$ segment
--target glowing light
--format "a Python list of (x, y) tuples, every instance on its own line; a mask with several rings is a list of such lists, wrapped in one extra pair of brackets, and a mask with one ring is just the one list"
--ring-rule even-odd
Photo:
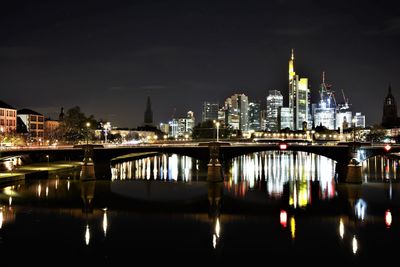
[(339, 234), (342, 239), (343, 239), (344, 235), (344, 224), (342, 218), (340, 218), (339, 227)]
[(45, 191), (46, 196), (47, 198), (49, 191), (49, 189), (47, 185)]
[(290, 222), (291, 230), (290, 228), (291, 232), (291, 236), (293, 240), (295, 239), (296, 231), (296, 224), (294, 216), (292, 218), (291, 216)]
[(354, 237), (353, 235), (352, 244), (352, 248), (353, 254), (356, 254), (358, 250), (358, 242), (355, 235)]
[(388, 229), (389, 227), (390, 229), (390, 227), (392, 223), (392, 215), (390, 210), (387, 210), (385, 213), (385, 223)]
[(103, 228), (104, 236), (106, 236), (108, 225), (107, 210), (107, 208), (102, 209), (104, 210), (103, 221), (103, 225), (102, 223)]
[(38, 195), (40, 198), (41, 194), (41, 186), (39, 183), (37, 190)]
[(2, 227), (4, 218), (3, 215), (3, 211), (0, 207), (0, 230)]
[(89, 225), (86, 225), (85, 236), (85, 244), (88, 245), (89, 245), (90, 240), (90, 236)]
[(67, 189), (69, 192), (70, 186), (70, 181), (68, 179), (67, 184)]
[(282, 226), (282, 227), (286, 228), (287, 224), (287, 212), (285, 210), (281, 210), (280, 213), (280, 223)]
[(218, 238), (219, 238), (220, 234), (220, 225), (219, 218), (216, 219), (215, 228), (215, 233)]
[(367, 206), (366, 202), (362, 199), (358, 199), (355, 205), (355, 213), (356, 215), (359, 219), (364, 220), (366, 207)]
[(392, 147), (388, 144), (384, 146), (384, 149), (387, 151), (389, 151), (391, 148)]
[(287, 148), (287, 144), (283, 143), (279, 145), (279, 148), (282, 150), (286, 150)]
[(10, 195), (9, 200), (9, 204), (11, 207), (12, 203), (12, 197)]
[(213, 234), (213, 240), (212, 241), (213, 247), (215, 250), (217, 243), (217, 238), (215, 234)]

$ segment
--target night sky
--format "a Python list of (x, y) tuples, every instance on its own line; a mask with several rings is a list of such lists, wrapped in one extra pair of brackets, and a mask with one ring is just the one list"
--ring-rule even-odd
[(223, 101), (233, 93), (243, 93), (249, 96), (249, 101), (259, 101), (264, 105), (268, 90), (280, 89), (287, 103), (288, 92), (288, 61), (292, 47), (295, 51), (295, 71), (301, 77), (309, 77), (312, 99), (316, 101), (318, 87), (321, 82), (322, 71), (326, 72), (327, 81), (336, 92), (337, 101), (342, 102), (342, 88), (350, 101), (353, 110), (366, 114), (367, 125), (381, 123), (383, 102), (390, 82), (395, 99), (400, 102), (399, 62), (400, 56), (400, 9), (395, 1), (231, 1), (117, 1), (58, 1), (9, 1), (0, 3), (0, 99), (18, 109), (29, 108), (55, 118), (62, 107), (67, 109), (77, 105), (88, 115), (92, 114), (97, 118), (111, 121), (114, 126), (131, 128), (142, 125), (147, 95), (151, 97), (155, 124), (170, 120), (172, 116), (184, 116), (188, 110), (194, 110), (197, 121), (201, 121), (201, 106), (203, 101)]

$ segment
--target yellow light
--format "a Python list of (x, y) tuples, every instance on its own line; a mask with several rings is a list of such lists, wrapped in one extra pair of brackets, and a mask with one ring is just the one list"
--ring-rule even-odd
[(352, 244), (352, 248), (353, 254), (356, 254), (358, 250), (358, 242), (355, 235), (354, 237), (353, 235)]
[(215, 229), (215, 233), (218, 238), (219, 238), (220, 232), (220, 225), (219, 218), (216, 219)]
[(342, 239), (343, 239), (344, 233), (344, 224), (342, 218), (340, 218), (339, 227), (339, 234)]
[(296, 224), (294, 216), (293, 217), (292, 216), (290, 220), (291, 232), (291, 236), (293, 240), (295, 239), (296, 229)]
[(2, 227), (3, 222), (4, 218), (3, 215), (3, 211), (1, 207), (0, 209), (0, 230)]

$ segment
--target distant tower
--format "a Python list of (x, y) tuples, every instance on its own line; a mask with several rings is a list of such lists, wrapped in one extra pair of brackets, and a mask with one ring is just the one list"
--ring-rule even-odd
[(293, 127), (289, 127), (293, 130), (303, 130), (303, 121), (307, 122), (309, 118), (308, 119), (309, 107), (309, 101), (310, 103), (309, 97), (308, 78), (299, 78), (299, 75), (296, 75), (294, 68), (294, 51), (292, 48), (288, 71), (289, 77), (289, 107), (292, 111), (293, 117)]
[(388, 94), (384, 100), (383, 113), (382, 122), (382, 126), (387, 128), (391, 128), (395, 127), (399, 125), (398, 121), (397, 112), (397, 107), (395, 99), (391, 91), (391, 86), (389, 83)]
[(153, 114), (151, 108), (151, 103), (150, 98), (148, 95), (147, 101), (146, 112), (145, 110), (144, 117), (144, 124), (145, 126), (148, 125), (150, 126), (153, 125)]
[(64, 109), (65, 108), (61, 107), (61, 111), (59, 115), (59, 119), (60, 123), (62, 121), (64, 121)]

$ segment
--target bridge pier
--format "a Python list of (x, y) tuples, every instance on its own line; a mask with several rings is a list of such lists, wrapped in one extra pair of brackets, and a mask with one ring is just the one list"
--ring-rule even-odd
[(335, 170), (337, 177), (336, 181), (339, 183), (362, 183), (362, 166), (358, 162), (351, 160), (348, 163), (344, 162), (337, 162), (336, 165), (336, 170)]
[(219, 161), (219, 157), (220, 155), (219, 150), (220, 144), (216, 142), (210, 142), (209, 144), (210, 160), (207, 166), (208, 166), (207, 177), (208, 181), (216, 182), (221, 181), (223, 181), (222, 174), (222, 170), (221, 165)]
[(85, 180), (91, 180), (96, 178), (95, 175), (95, 171), (94, 164), (92, 159), (93, 153), (93, 147), (86, 145), (84, 148), (84, 156), (82, 168), (81, 167), (80, 179)]

